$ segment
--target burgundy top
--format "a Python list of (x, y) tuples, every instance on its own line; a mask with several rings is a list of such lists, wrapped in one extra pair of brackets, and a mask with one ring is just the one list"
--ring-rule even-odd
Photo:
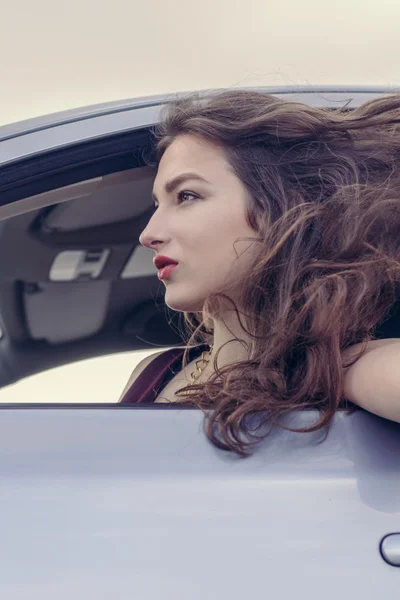
[[(159, 355), (151, 361), (135, 380), (123, 397), (120, 403), (130, 404), (137, 403), (152, 403), (167, 384), (178, 372), (182, 370), (182, 361), (185, 348), (172, 348)], [(188, 350), (188, 362), (200, 357), (203, 351), (209, 351), (209, 345), (199, 345)]]

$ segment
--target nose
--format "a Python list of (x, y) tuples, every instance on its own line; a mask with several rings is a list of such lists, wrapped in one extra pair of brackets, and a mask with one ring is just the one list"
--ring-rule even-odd
[(139, 243), (143, 246), (147, 247), (154, 250), (156, 245), (162, 243), (162, 241), (161, 240), (157, 240), (147, 232), (146, 228), (141, 234), (139, 237)]
[(157, 227), (156, 222), (155, 224), (152, 218), (150, 220), (145, 228), (142, 232), (139, 237), (139, 242), (141, 245), (151, 249), (156, 250), (157, 247), (165, 242), (164, 236), (159, 232), (155, 234), (155, 227)]

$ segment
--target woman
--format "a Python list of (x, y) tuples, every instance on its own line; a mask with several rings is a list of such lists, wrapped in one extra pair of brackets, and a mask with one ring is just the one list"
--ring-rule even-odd
[(254, 91), (236, 90), (216, 93), (202, 99), (195, 96), (170, 104), (156, 133), (157, 173), (154, 184), (155, 211), (140, 237), (141, 244), (154, 250), (160, 278), (165, 285), (165, 303), (172, 309), (183, 312), (192, 335), (184, 348), (175, 348), (144, 360), (133, 373), (121, 401), (186, 402), (206, 411), (206, 433), (213, 444), (245, 456), (250, 448), (269, 433), (262, 426), (280, 424), (281, 416), (292, 409), (318, 408), (319, 419), (307, 432), (328, 426), (336, 410), (357, 405), (389, 419), (400, 421), (400, 339), (377, 339), (377, 331), (395, 305), (400, 274), (400, 94), (374, 100), (353, 111), (313, 108)]

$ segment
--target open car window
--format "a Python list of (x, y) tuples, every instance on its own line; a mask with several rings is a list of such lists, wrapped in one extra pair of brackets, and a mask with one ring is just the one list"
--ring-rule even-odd
[[(67, 363), (89, 366), (100, 357), (109, 357), (110, 364), (121, 356), (182, 345), (181, 331), (182, 315), (167, 308), (164, 302), (164, 286), (158, 281), (151, 251), (140, 245), (138, 239), (153, 211), (151, 194), (155, 171), (151, 164), (151, 130), (157, 121), (162, 99), (129, 106), (108, 106), (101, 110), (77, 112), (48, 121), (20, 124), (15, 128), (1, 128), (0, 183), (0, 389), (12, 391), (16, 402), (26, 402), (16, 391), (16, 382), (43, 374), (43, 382), (60, 370), (60, 379), (68, 370)], [(319, 106), (351, 108), (386, 91), (382, 90), (311, 90), (265, 89), (270, 93)], [(387, 326), (386, 337), (400, 337), (400, 318), (395, 317)], [(131, 368), (124, 372), (115, 396), (119, 395), (136, 363), (133, 359)]]

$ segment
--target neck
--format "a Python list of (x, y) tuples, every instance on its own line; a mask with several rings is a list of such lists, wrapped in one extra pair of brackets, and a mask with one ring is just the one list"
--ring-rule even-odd
[[(218, 369), (233, 363), (249, 359), (252, 346), (252, 340), (250, 336), (242, 327), (234, 310), (230, 310), (225, 312), (217, 318), (213, 318), (213, 348), (211, 353), (209, 365), (207, 365), (209, 371), (214, 371), (213, 362), (219, 350), (217, 362)], [(242, 322), (247, 326), (242, 315), (241, 315)]]

